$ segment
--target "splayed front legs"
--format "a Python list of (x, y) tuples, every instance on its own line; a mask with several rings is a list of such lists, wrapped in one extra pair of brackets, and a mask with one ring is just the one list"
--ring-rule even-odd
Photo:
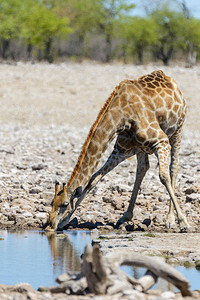
[[(120, 163), (126, 159), (134, 155), (135, 151), (133, 150), (126, 152), (123, 151), (116, 145), (113, 151), (104, 165), (101, 169), (94, 174), (92, 176), (87, 185), (83, 191), (77, 198), (76, 202), (73, 209), (65, 211), (66, 212), (62, 215), (57, 224), (57, 229), (61, 229), (69, 223), (70, 218), (76, 209), (80, 204), (85, 197), (88, 192), (93, 189), (100, 180), (102, 178), (108, 173), (112, 170)], [(70, 202), (74, 202), (75, 198), (75, 197), (72, 199), (70, 199)]]

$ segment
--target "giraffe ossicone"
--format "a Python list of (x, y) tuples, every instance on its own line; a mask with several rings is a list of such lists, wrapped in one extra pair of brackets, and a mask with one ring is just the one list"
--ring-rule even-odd
[[(70, 218), (78, 206), (90, 190), (97, 184), (99, 180), (124, 160), (134, 155), (137, 155), (137, 167), (135, 183), (127, 211), (124, 214), (117, 222), (117, 228), (123, 223), (132, 219), (134, 207), (139, 189), (143, 179), (149, 167), (148, 155), (155, 154), (158, 160), (160, 181), (164, 184), (170, 197), (169, 213), (167, 219), (166, 226), (169, 228), (175, 225), (174, 209), (175, 209), (180, 229), (182, 231), (190, 227), (179, 206), (175, 193), (175, 183), (178, 171), (178, 159), (182, 135), (182, 129), (185, 117), (187, 111), (185, 101), (176, 83), (173, 79), (167, 76), (160, 70), (158, 70), (134, 80), (124, 80), (116, 87), (105, 103), (92, 127), (84, 144), (76, 165), (67, 184), (60, 188), (57, 183), (55, 189), (55, 195), (52, 204), (52, 209), (49, 217), (47, 229), (63, 229), (65, 225), (69, 223)], [(106, 162), (97, 172), (96, 169), (101, 157), (105, 151), (110, 141), (117, 135), (116, 143), (113, 150)], [(67, 202), (67, 208), (64, 213), (60, 213), (60, 208)], [(169, 157), (171, 157), (171, 161), (169, 166)]]

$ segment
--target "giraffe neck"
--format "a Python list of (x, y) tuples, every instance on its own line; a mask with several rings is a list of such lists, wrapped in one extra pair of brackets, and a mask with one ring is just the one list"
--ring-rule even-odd
[(72, 192), (76, 189), (80, 187), (84, 189), (89, 180), (97, 166), (100, 160), (102, 155), (108, 146), (108, 142), (112, 140), (116, 131), (116, 128), (112, 118), (112, 114), (109, 112), (109, 108), (110, 104), (115, 96), (119, 87), (117, 86), (105, 103), (92, 127), (91, 128), (83, 146), (76, 165), (67, 184), (67, 188)]

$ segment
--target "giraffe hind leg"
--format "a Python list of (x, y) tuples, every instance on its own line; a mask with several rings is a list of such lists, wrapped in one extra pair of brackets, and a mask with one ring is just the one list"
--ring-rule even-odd
[(176, 211), (179, 225), (181, 231), (184, 231), (191, 226), (188, 223), (186, 218), (181, 211), (176, 197), (173, 190), (170, 175), (169, 173), (168, 162), (169, 157), (170, 149), (171, 148), (168, 141), (166, 140), (165, 140), (156, 145), (155, 149), (155, 153), (158, 159), (159, 165), (159, 174), (160, 180), (162, 183), (166, 188), (170, 196), (172, 202)]
[(169, 209), (169, 211), (167, 217), (165, 227), (169, 229), (170, 228), (172, 228), (176, 227), (176, 223), (175, 219), (174, 208), (173, 203), (170, 198)]
[[(179, 168), (178, 161), (180, 149), (181, 142), (182, 136), (182, 127), (180, 127), (170, 139), (169, 141), (171, 146), (171, 156), (170, 171), (171, 183), (174, 194), (175, 192), (175, 184), (178, 173)], [(169, 211), (166, 222), (166, 227), (169, 228), (175, 227), (175, 222), (174, 207), (172, 202), (170, 198), (170, 200)]]

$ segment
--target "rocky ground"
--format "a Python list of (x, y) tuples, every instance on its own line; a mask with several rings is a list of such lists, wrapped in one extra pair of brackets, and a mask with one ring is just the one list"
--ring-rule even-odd
[[(19, 63), (15, 65), (0, 65), (0, 124), (1, 128), (0, 151), (0, 198), (0, 228), (40, 228), (46, 220), (50, 209), (50, 204), (53, 197), (55, 181), (66, 182), (69, 178), (89, 129), (102, 105), (116, 85), (125, 78), (134, 78), (160, 68), (160, 66), (108, 65), (86, 63), (80, 64), (62, 64), (56, 65)], [(188, 107), (188, 114), (184, 130), (184, 134), (180, 158), (180, 170), (177, 181), (176, 193), (182, 209), (187, 216), (189, 222), (193, 227), (193, 231), (200, 231), (200, 191), (199, 187), (200, 171), (200, 130), (199, 116), (200, 66), (193, 69), (162, 67), (165, 73), (175, 78), (187, 101)], [(109, 222), (115, 223), (127, 207), (134, 181), (136, 162), (135, 157), (123, 163), (104, 178), (82, 204), (76, 215), (79, 226), (89, 226), (84, 222), (90, 222), (93, 228), (96, 222), (105, 225)], [(164, 188), (159, 181), (156, 157), (150, 156), (151, 167), (142, 185), (134, 215), (134, 229), (164, 231), (164, 227), (168, 206), (169, 198)], [(112, 148), (112, 144), (104, 157), (105, 159)]]
[[(188, 108), (187, 119), (184, 126), (183, 141), (180, 156), (180, 171), (177, 179), (176, 192), (180, 206), (192, 227), (191, 232), (200, 233), (200, 131), (199, 115), (200, 111), (199, 99), (200, 89), (200, 66), (189, 69), (180, 66), (168, 67), (153, 65), (141, 66), (114, 64), (109, 65), (85, 62), (81, 64), (63, 63), (58, 65), (21, 63), (0, 65), (0, 212), (0, 229), (26, 229), (41, 228), (46, 221), (51, 208), (50, 204), (53, 198), (55, 181), (67, 182), (75, 164), (85, 138), (101, 107), (116, 85), (125, 78), (133, 79), (157, 69), (161, 69), (176, 80), (187, 102)], [(113, 226), (126, 210), (135, 178), (136, 159), (132, 158), (119, 166), (104, 178), (82, 203), (75, 215), (71, 227), (78, 228), (96, 228), (109, 231), (113, 231)], [(128, 227), (122, 228), (123, 232), (130, 230), (161, 232), (177, 232), (178, 228), (167, 230), (165, 226), (166, 215), (168, 210), (169, 198), (164, 188), (159, 181), (156, 157), (150, 156), (150, 163), (151, 167), (144, 179), (134, 212), (134, 225), (131, 221)], [(112, 148), (111, 144), (100, 164), (105, 160)]]

